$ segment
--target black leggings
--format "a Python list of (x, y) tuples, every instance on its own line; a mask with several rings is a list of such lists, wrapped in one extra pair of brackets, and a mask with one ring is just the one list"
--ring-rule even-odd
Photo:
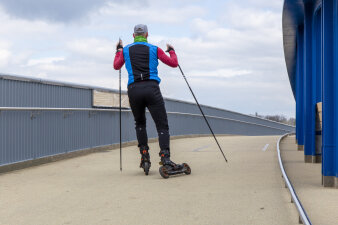
[(145, 81), (137, 82), (133, 83), (128, 86), (128, 95), (131, 108), (134, 116), (136, 133), (139, 145), (139, 147), (144, 146), (148, 146), (148, 140), (146, 128), (146, 120), (145, 111), (147, 107), (156, 125), (157, 131), (158, 132), (160, 149), (163, 150), (169, 150), (169, 137), (170, 139), (168, 121), (164, 101), (157, 81), (147, 80), (149, 81)]

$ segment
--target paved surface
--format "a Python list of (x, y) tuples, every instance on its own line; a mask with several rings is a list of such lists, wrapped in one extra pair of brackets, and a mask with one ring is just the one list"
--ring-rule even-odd
[(304, 163), (304, 151), (297, 151), (297, 147), (295, 143), (295, 136), (289, 136), (282, 141), (280, 146), (283, 163), (287, 174), (293, 185), (296, 192), (312, 223), (322, 225), (338, 225), (338, 190), (334, 188), (324, 188), (321, 184), (321, 164)]
[(211, 137), (187, 139), (180, 139), (172, 141), (173, 161), (188, 162), (192, 169), (192, 174), (188, 176), (184, 175), (165, 180), (158, 174), (158, 147), (156, 143), (150, 145), (153, 164), (150, 174), (147, 178), (139, 168), (139, 153), (135, 147), (128, 147), (123, 149), (123, 173), (119, 172), (119, 151), (115, 150), (93, 154), (0, 175), (0, 224), (12, 225), (23, 224), (27, 225), (52, 224), (111, 224), (146, 225), (153, 224), (160, 225), (201, 224), (223, 225), (240, 224), (275, 225), (298, 224), (298, 216), (281, 178), (276, 155), (276, 142), (279, 137), (253, 137), (229, 136), (218, 138), (229, 160), (227, 165)]

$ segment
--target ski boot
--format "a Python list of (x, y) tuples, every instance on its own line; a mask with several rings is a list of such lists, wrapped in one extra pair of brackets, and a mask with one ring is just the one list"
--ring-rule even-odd
[(151, 166), (150, 157), (148, 150), (149, 150), (149, 147), (145, 146), (141, 146), (140, 149), (141, 157), (140, 168), (144, 168), (143, 169), (145, 173), (145, 175), (148, 175), (149, 174), (149, 170)]
[(170, 151), (168, 150), (161, 150), (159, 154), (161, 158), (160, 166), (161, 165), (162, 165), (159, 169), (160, 174), (163, 178), (167, 179), (168, 177), (172, 175), (176, 175), (186, 173), (184, 174), (188, 175), (191, 173), (191, 170), (188, 164), (185, 163), (181, 164), (177, 164), (171, 161), (170, 158)]

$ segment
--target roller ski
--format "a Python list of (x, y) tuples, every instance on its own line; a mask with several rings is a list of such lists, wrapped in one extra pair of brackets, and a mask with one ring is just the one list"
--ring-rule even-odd
[(140, 167), (141, 169), (142, 167), (145, 173), (145, 175), (148, 175), (149, 174), (149, 170), (151, 166), (150, 158), (149, 151), (148, 153), (149, 148), (145, 146), (144, 146), (140, 147), (141, 158)]
[(170, 154), (169, 150), (161, 150), (160, 154), (159, 154), (161, 158), (161, 162), (160, 163), (161, 167), (159, 168), (159, 172), (162, 177), (166, 179), (174, 175), (183, 174), (189, 175), (191, 172), (191, 170), (188, 164), (185, 163), (181, 164), (177, 164), (171, 161), (170, 158)]

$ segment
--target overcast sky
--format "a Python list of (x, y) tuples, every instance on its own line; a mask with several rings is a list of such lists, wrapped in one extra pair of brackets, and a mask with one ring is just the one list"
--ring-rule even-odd
[[(165, 44), (169, 43), (174, 46), (181, 66), (187, 77), (200, 103), (249, 114), (282, 114), (294, 117), (294, 101), (287, 75), (283, 52), (282, 35), (282, 0), (227, 0), (221, 1), (177, 0), (94, 0), (0, 0), (0, 72), (27, 76), (113, 88), (118, 89), (118, 72), (112, 68), (116, 42), (120, 36), (125, 44), (132, 43), (133, 26), (140, 23), (148, 24), (149, 42), (165, 50)], [(178, 69), (170, 68), (160, 63), (159, 74), (162, 80), (161, 87), (164, 96), (189, 101), (193, 99)], [(127, 73), (123, 67), (123, 89), (126, 89)]]

